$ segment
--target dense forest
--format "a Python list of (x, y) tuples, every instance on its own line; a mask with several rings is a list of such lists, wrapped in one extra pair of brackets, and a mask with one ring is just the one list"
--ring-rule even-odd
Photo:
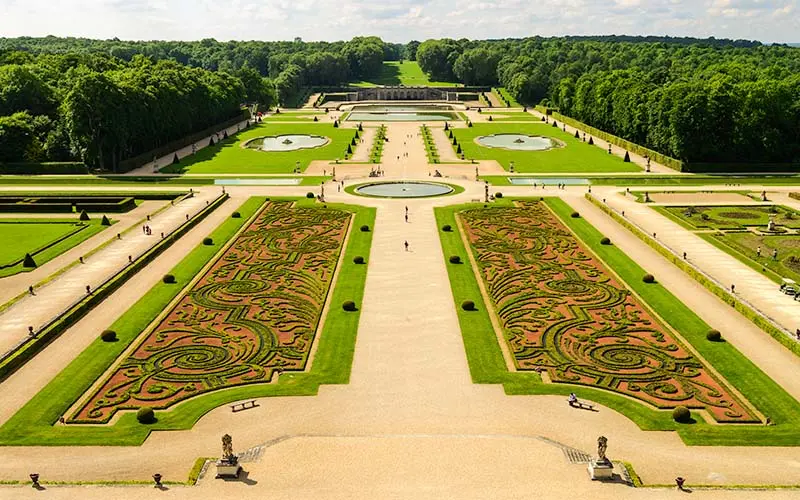
[(220, 42), (210, 39), (193, 42), (96, 40), (52, 37), (0, 39), (0, 162), (80, 159), (93, 166), (113, 170), (120, 159), (143, 152), (234, 115), (243, 102), (258, 102), (264, 105), (293, 101), (309, 87), (333, 87), (378, 75), (385, 60), (415, 59), (432, 79), (481, 86), (505, 86), (520, 102), (558, 107), (563, 114), (678, 159), (694, 163), (800, 163), (800, 49), (782, 45), (766, 46), (754, 41), (657, 37), (600, 36), (472, 41), (447, 39), (391, 45), (375, 37), (358, 37), (346, 42), (258, 42)]
[(723, 163), (740, 162), (800, 162), (800, 49), (783, 46), (765, 46), (755, 43), (708, 40), (689, 44), (684, 40), (656, 42), (542, 39), (481, 41), (445, 40), (428, 40), (417, 47), (416, 58), (425, 72), (440, 80), (455, 80), (472, 85), (503, 85), (520, 101), (532, 104), (543, 103), (560, 109), (563, 114), (683, 161)]

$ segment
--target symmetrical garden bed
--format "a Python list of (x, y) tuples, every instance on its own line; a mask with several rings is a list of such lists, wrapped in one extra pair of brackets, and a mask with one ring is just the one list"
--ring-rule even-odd
[(472, 209), (461, 212), (459, 216), (480, 274), (501, 326), (506, 344), (517, 369), (547, 372), (551, 381), (598, 387), (641, 400), (663, 410), (681, 405), (706, 410), (718, 422), (759, 422), (758, 418), (746, 403), (669, 329), (660, 323), (604, 266), (589, 253), (543, 203), (521, 202), (513, 207)]
[(143, 339), (130, 356), (123, 360), (70, 418), (70, 422), (93, 423), (107, 422), (118, 410), (151, 407), (157, 409), (166, 408), (180, 401), (214, 390), (246, 384), (271, 381), (274, 372), (304, 371), (352, 214), (342, 210), (293, 207), (291, 202), (268, 202), (252, 222), (177, 303), (160, 323)]
[(770, 220), (774, 221), (776, 226), (794, 229), (800, 228), (800, 214), (789, 208), (781, 206), (760, 206), (733, 205), (729, 206), (680, 206), (658, 207), (673, 217), (681, 221), (686, 225), (696, 229), (710, 229), (733, 230), (742, 229), (748, 227), (757, 227), (765, 231)]

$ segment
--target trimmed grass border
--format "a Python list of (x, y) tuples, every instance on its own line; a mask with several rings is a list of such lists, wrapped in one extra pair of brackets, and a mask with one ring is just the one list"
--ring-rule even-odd
[[(260, 397), (314, 395), (321, 384), (345, 384), (349, 382), (360, 312), (345, 312), (339, 307), (330, 307), (310, 370), (306, 372), (281, 374), (277, 383), (250, 385), (217, 391), (182, 402), (169, 411), (158, 411), (155, 424), (144, 425), (137, 422), (135, 412), (126, 412), (112, 426), (54, 425), (73, 403), (83, 396), (88, 389), (171, 301), (182, 292), (182, 288), (159, 282), (108, 328), (116, 330), (119, 342), (105, 343), (98, 338), (91, 344), (20, 410), (0, 428), (0, 445), (50, 446), (61, 445), (87, 445), (130, 446), (141, 445), (153, 430), (187, 430), (209, 410), (240, 399)], [(333, 207), (350, 210), (355, 213), (347, 245), (330, 304), (339, 304), (346, 300), (362, 303), (367, 266), (352, 263), (353, 256), (360, 255), (369, 260), (372, 232), (352, 231), (363, 224), (374, 226), (375, 209), (351, 205), (327, 204)], [(169, 272), (181, 283), (188, 283), (218, 253), (220, 246), (208, 246), (200, 244)], [(209, 236), (218, 242), (228, 241), (256, 212), (265, 201), (262, 197), (249, 199), (238, 209), (243, 218), (226, 220)], [(312, 206), (315, 200), (300, 199), (297, 206)]]
[[(591, 400), (619, 411), (644, 430), (677, 431), (683, 441), (690, 445), (733, 445), (790, 446), (800, 442), (800, 404), (730, 344), (707, 342), (705, 333), (710, 327), (688, 308), (659, 284), (645, 284), (640, 280), (645, 271), (614, 245), (600, 245), (601, 234), (582, 218), (570, 218), (572, 208), (560, 199), (546, 198), (546, 202), (567, 227), (610, 268), (615, 270), (624, 282), (676, 330), (734, 387), (762, 412), (770, 417), (774, 425), (712, 425), (700, 419), (691, 424), (679, 424), (673, 421), (670, 412), (657, 410), (634, 400), (602, 390), (564, 384), (544, 384), (536, 372), (508, 372), (489, 314), (489, 306), (484, 301), (471, 265), (446, 264), (473, 383), (503, 384), (506, 393), (512, 395), (556, 394), (565, 396), (574, 391), (580, 398)], [(456, 214), (463, 209), (478, 207), (480, 203), (434, 208), (438, 227), (448, 224), (453, 228), (452, 232), (439, 231), (444, 255), (471, 255), (462, 240)], [(478, 311), (464, 311), (458, 306), (465, 300), (473, 300), (478, 306)], [(494, 205), (513, 204), (512, 200), (505, 198)]]

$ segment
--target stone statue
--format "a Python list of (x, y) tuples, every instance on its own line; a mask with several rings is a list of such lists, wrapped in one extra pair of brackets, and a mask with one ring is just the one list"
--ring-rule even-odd
[(223, 450), (223, 460), (230, 460), (235, 457), (233, 453), (232, 444), (232, 438), (229, 434), (225, 434), (222, 438)]
[(767, 226), (767, 231), (772, 232), (776, 231), (775, 230), (775, 222), (772, 216), (771, 215)]
[(598, 439), (598, 447), (597, 451), (598, 455), (598, 462), (607, 462), (608, 460), (606, 456), (607, 444), (607, 438), (604, 436), (599, 436)]

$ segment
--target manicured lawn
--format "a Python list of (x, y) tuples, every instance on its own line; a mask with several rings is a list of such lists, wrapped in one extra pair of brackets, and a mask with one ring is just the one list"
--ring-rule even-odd
[(514, 98), (508, 91), (505, 87), (496, 88), (492, 89), (497, 94), (504, 97), (511, 107), (522, 107), (522, 105), (518, 102)]
[(502, 122), (503, 121), (510, 121), (514, 122), (519, 121), (539, 122), (540, 119), (527, 112), (521, 112), (505, 111), (504, 108), (491, 108), (491, 111), (482, 111), (482, 115), (488, 120), (488, 116), (492, 116), (492, 121)]
[(416, 61), (384, 61), (381, 74), (377, 77), (369, 81), (363, 81), (350, 83), (351, 86), (362, 87), (385, 86), (395, 86), (397, 85), (410, 86), (454, 87), (462, 85), (451, 82), (438, 82), (430, 81), (427, 76), (422, 70)]
[[(509, 124), (475, 123), (471, 128), (454, 128), (453, 131), (466, 158), (480, 160), (497, 160), (507, 171), (511, 162), (514, 162), (515, 172), (532, 173), (585, 173), (637, 172), (641, 170), (637, 165), (623, 162), (619, 157), (605, 153), (601, 149), (583, 142), (557, 128), (538, 123), (524, 124)], [(545, 151), (515, 151), (506, 149), (483, 147), (474, 141), (478, 137), (496, 134), (516, 134), (555, 138), (564, 143), (566, 147), (559, 147)]]
[[(600, 176), (593, 174), (583, 176), (579, 175), (574, 177), (586, 179), (593, 185), (606, 185), (627, 186), (644, 185), (648, 186), (701, 185), (728, 185), (734, 183), (738, 185), (800, 185), (800, 176), (775, 176), (735, 177), (737, 178), (718, 176), (690, 175), (658, 175), (636, 176), (616, 175)], [(511, 185), (508, 176), (481, 176), (479, 179), (488, 181), (495, 186), (506, 186)], [(543, 175), (536, 175), (531, 177), (547, 179), (549, 177), (557, 178), (557, 176)]]
[[(0, 445), (140, 445), (153, 430), (189, 429), (203, 415), (214, 408), (240, 399), (257, 397), (315, 395), (320, 384), (343, 384), (348, 383), (360, 312), (343, 312), (341, 302), (352, 299), (359, 307), (363, 297), (363, 288), (368, 266), (353, 264), (353, 256), (360, 255), (369, 261), (372, 233), (357, 231), (361, 225), (374, 226), (375, 209), (346, 205), (327, 204), (332, 208), (349, 210), (354, 213), (351, 231), (319, 342), (310, 371), (302, 373), (286, 373), (281, 375), (277, 383), (251, 385), (212, 392), (186, 401), (169, 411), (158, 411), (156, 424), (140, 425), (132, 412), (125, 413), (113, 425), (101, 426), (68, 425), (52, 426), (67, 410), (143, 331), (148, 325), (182, 290), (181, 286), (158, 283), (124, 314), (109, 327), (117, 332), (118, 342), (105, 343), (98, 339), (94, 342), (0, 428)], [(217, 244), (211, 246), (199, 245), (171, 271), (179, 283), (188, 283), (218, 252), (221, 246), (232, 237), (264, 203), (265, 198), (251, 198), (238, 209), (243, 218), (227, 220), (209, 235)], [(297, 206), (311, 206), (315, 200), (300, 199)], [(107, 325), (98, 325), (99, 332)]]
[[(291, 124), (287, 123), (271, 124), (265, 122), (240, 133), (212, 147), (207, 147), (198, 151), (194, 156), (183, 159), (179, 165), (170, 165), (160, 170), (165, 173), (218, 174), (264, 174), (291, 173), (299, 162), (300, 169), (304, 171), (312, 160), (333, 160), (344, 157), (347, 146), (355, 133), (354, 129), (336, 128), (330, 123)], [(240, 147), (243, 142), (260, 137), (284, 135), (288, 134), (305, 134), (322, 136), (331, 139), (327, 145), (317, 148), (285, 152), (268, 152)]]
[[(677, 331), (710, 364), (749, 401), (771, 419), (775, 425), (709, 425), (697, 416), (693, 424), (679, 424), (673, 421), (669, 411), (659, 411), (630, 399), (592, 388), (559, 384), (544, 384), (537, 373), (508, 372), (474, 273), (470, 265), (453, 265), (446, 262), (472, 378), (475, 383), (502, 383), (507, 394), (567, 394), (574, 391), (579, 397), (595, 401), (621, 412), (645, 430), (676, 430), (685, 442), (692, 445), (792, 445), (800, 441), (800, 405), (778, 385), (731, 345), (725, 342), (708, 342), (704, 334), (710, 327), (658, 283), (644, 284), (640, 278), (646, 272), (615, 246), (600, 244), (601, 234), (582, 218), (570, 218), (571, 208), (563, 201), (547, 197), (547, 204), (574, 233), (640, 297)], [(459, 255), (466, 261), (467, 253), (459, 233), (456, 217), (458, 211), (482, 204), (435, 208), (438, 227), (448, 224), (455, 229), (451, 232), (440, 232), (445, 259), (452, 255)], [(477, 305), (477, 311), (463, 311), (460, 306), (463, 300), (473, 300)], [(505, 198), (498, 205), (511, 205), (511, 201)]]
[(84, 222), (79, 222), (75, 219), (0, 219), (0, 267), (0, 277), (10, 276), (22, 272), (30, 271), (36, 268), (25, 268), (21, 261), (27, 252), (31, 254), (36, 264), (40, 266), (81, 243), (87, 239), (104, 230), (106, 226), (101, 226), (99, 220)]

